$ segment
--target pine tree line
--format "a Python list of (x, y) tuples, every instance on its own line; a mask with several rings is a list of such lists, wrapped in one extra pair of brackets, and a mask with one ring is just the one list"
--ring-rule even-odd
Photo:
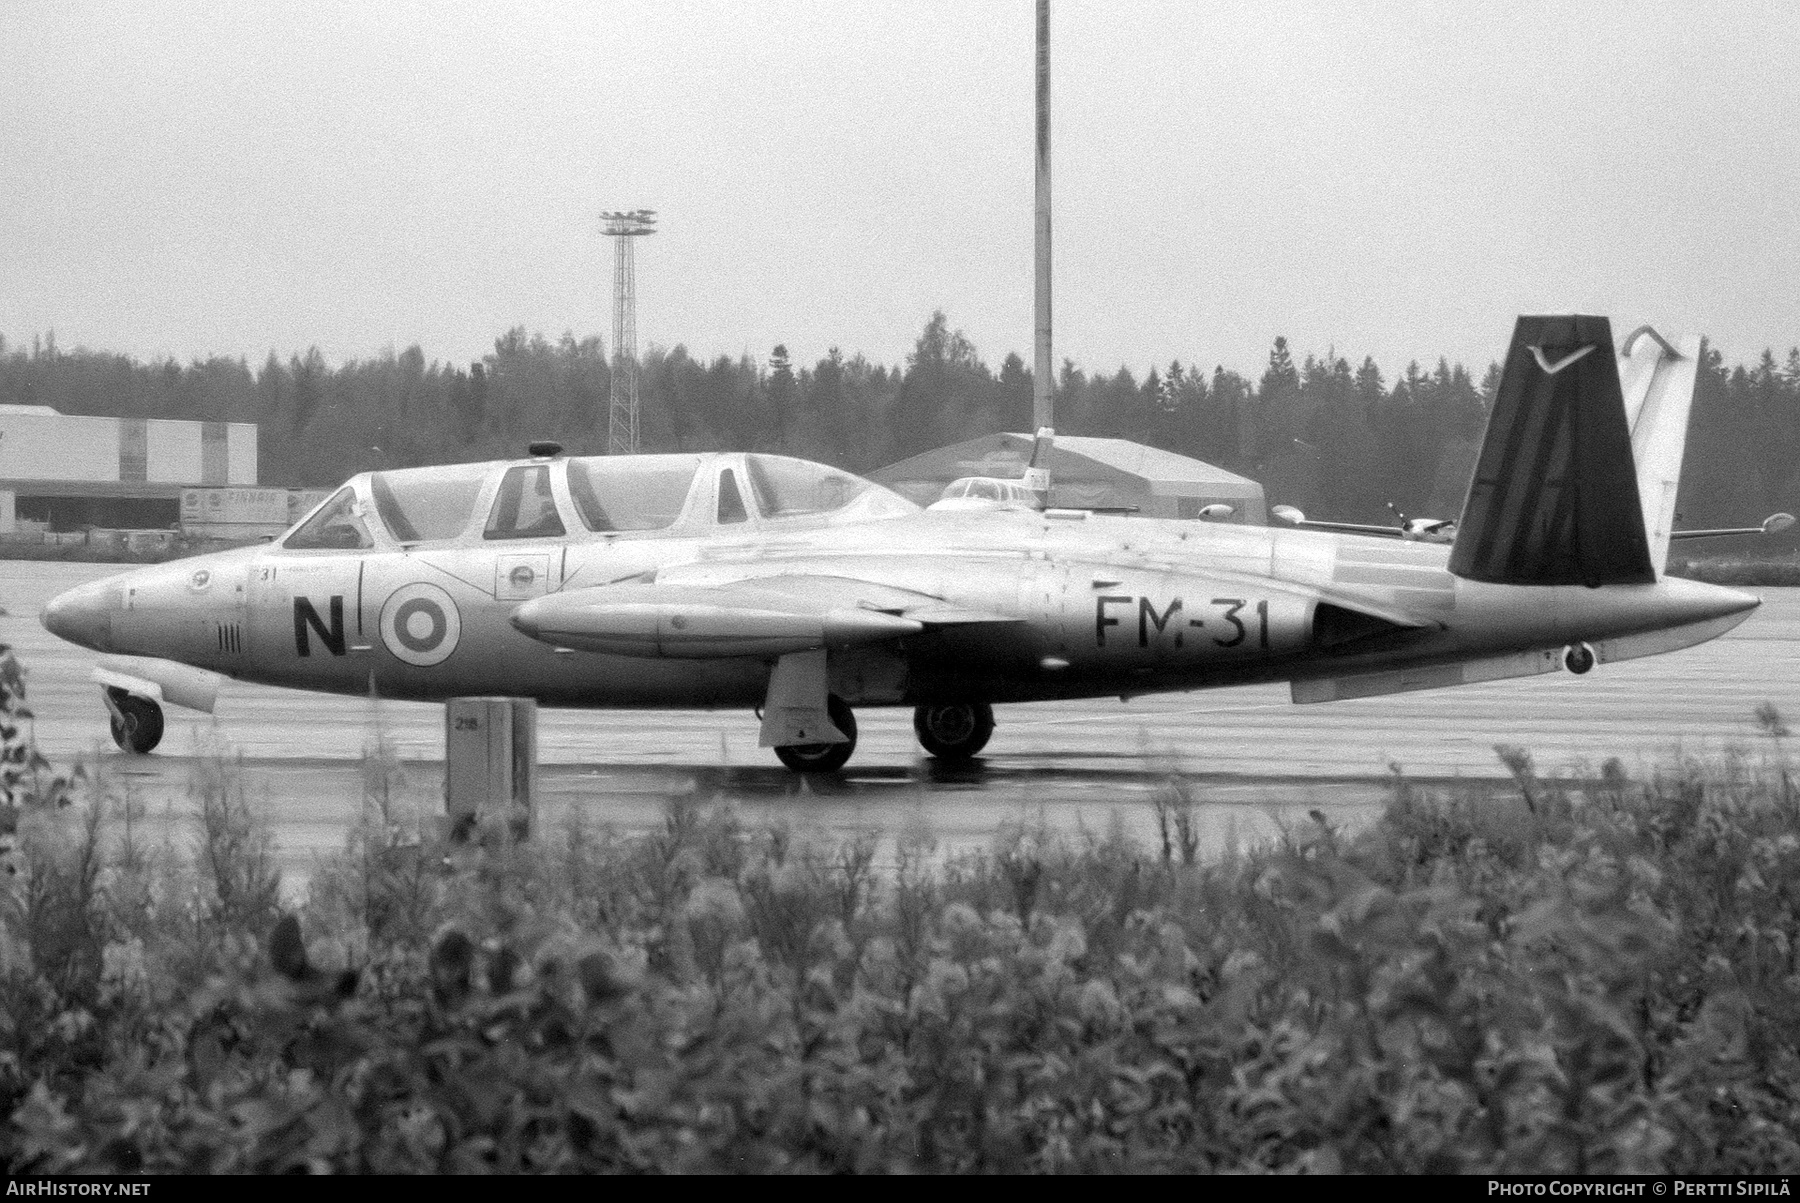
[[(359, 470), (517, 455), (528, 439), (556, 438), (574, 454), (604, 451), (611, 372), (600, 338), (548, 340), (517, 327), (495, 341), (493, 352), (466, 366), (427, 361), (418, 346), (332, 366), (316, 348), (253, 368), (243, 359), (143, 362), (121, 354), (58, 348), (52, 334), (26, 348), (0, 343), (0, 403), (50, 405), (67, 414), (256, 422), (260, 427), (262, 481), (326, 487)], [(1410, 514), (1451, 516), (1458, 512), (1500, 369), (1491, 363), (1478, 385), (1464, 367), (1442, 359), (1429, 371), (1414, 363), (1390, 383), (1370, 357), (1357, 366), (1334, 350), (1296, 362), (1285, 339), (1277, 338), (1260, 378), (1174, 361), (1139, 378), (1127, 368), (1090, 375), (1065, 359), (1056, 382), (1058, 433), (1125, 438), (1206, 460), (1264, 482), (1270, 499), (1341, 520), (1385, 521), (1389, 502)], [(1030, 429), (1033, 375), (1018, 353), (1008, 353), (996, 372), (940, 311), (928, 321), (903, 365), (887, 366), (834, 349), (811, 366), (795, 365), (782, 345), (763, 362), (749, 355), (698, 360), (683, 346), (649, 349), (640, 366), (641, 430), (645, 450), (775, 450), (865, 472), (924, 450), (993, 431)], [(1755, 366), (1727, 368), (1718, 349), (1704, 348), (1680, 509), (1686, 525), (1751, 524), (1773, 510), (1800, 510), (1800, 348), (1781, 363), (1767, 350)]]

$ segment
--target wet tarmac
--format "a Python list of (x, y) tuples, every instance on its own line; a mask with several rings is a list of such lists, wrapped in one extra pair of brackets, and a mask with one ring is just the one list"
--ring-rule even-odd
[[(668, 797), (732, 798), (749, 823), (775, 822), (824, 838), (863, 832), (929, 838), (946, 850), (984, 845), (1006, 823), (1041, 824), (1066, 833), (1103, 832), (1114, 822), (1146, 841), (1155, 839), (1154, 799), (1177, 773), (1186, 779), (1206, 849), (1261, 839), (1318, 809), (1332, 823), (1355, 824), (1375, 812), (1396, 767), (1418, 781), (1480, 783), (1505, 778), (1494, 745), (1521, 745), (1544, 771), (1591, 771), (1615, 755), (1634, 773), (1685, 754), (1712, 755), (1762, 741), (1754, 712), (1765, 701), (1800, 719), (1800, 589), (1761, 589), (1765, 605), (1735, 632), (1699, 648), (1600, 668), (1580, 679), (1566, 674), (1306, 707), (1291, 706), (1284, 686), (1261, 686), (1147, 698), (1002, 706), (988, 751), (974, 766), (948, 771), (922, 756), (913, 738), (909, 710), (859, 710), (860, 746), (842, 777), (808, 781), (790, 774), (757, 744), (757, 720), (745, 712), (541, 712), (539, 729), (542, 824), (547, 830), (575, 818), (627, 832), (660, 824)], [(289, 875), (301, 879), (316, 855), (340, 847), (364, 797), (365, 749), (383, 741), (398, 762), (397, 791), (403, 809), (435, 813), (442, 788), (442, 708), (434, 705), (339, 698), (226, 682), (213, 717), (167, 707), (167, 734), (157, 754), (127, 757), (112, 746), (92, 672), (95, 655), (50, 637), (36, 620), (43, 602), (60, 590), (119, 571), (111, 565), (0, 562), (0, 641), (13, 645), (26, 669), (38, 745), (59, 764), (81, 756), (175, 831), (187, 820), (189, 783), (198, 760), (218, 754), (241, 760), (248, 795), (270, 817)]]

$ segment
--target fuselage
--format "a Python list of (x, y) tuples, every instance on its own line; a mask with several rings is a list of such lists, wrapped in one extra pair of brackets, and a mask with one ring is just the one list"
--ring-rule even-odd
[[(591, 707), (754, 707), (766, 693), (773, 656), (619, 655), (558, 645), (520, 630), (516, 615), (532, 599), (637, 581), (710, 589), (824, 581), (873, 610), (886, 604), (885, 590), (931, 599), (953, 616), (907, 634), (830, 649), (830, 690), (855, 706), (971, 701), (997, 702), (1139, 694), (1278, 680), (1305, 681), (1525, 654), (1681, 627), (1708, 637), (1742, 620), (1755, 597), (1682, 580), (1600, 589), (1480, 584), (1450, 574), (1446, 546), (1313, 531), (1051, 511), (925, 512), (860, 480), (849, 505), (787, 515), (746, 487), (752, 456), (677, 456), (694, 477), (674, 519), (651, 529), (598, 530), (571, 492), (566, 460), (464, 465), (466, 515), (422, 536), (384, 494), (380, 474), (353, 479), (336, 503), (361, 534), (329, 525), (326, 506), (282, 541), (129, 571), (57, 597), (43, 616), (52, 632), (97, 651), (168, 660), (256, 683), (423, 701), (477, 693), (533, 697), (550, 706)], [(540, 473), (559, 533), (522, 530), (516, 473)], [(512, 529), (492, 535), (510, 486)]]

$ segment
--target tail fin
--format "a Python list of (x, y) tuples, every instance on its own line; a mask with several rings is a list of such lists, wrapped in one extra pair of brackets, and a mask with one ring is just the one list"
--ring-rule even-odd
[(1039, 510), (1047, 505), (1050, 484), (1050, 474), (1049, 465), (1054, 442), (1054, 430), (1044, 426), (1037, 431), (1030, 460), (1021, 477), (1021, 484), (1036, 495)]
[(1694, 337), (1672, 344), (1649, 326), (1641, 326), (1626, 337), (1620, 356), (1623, 398), (1631, 436), (1651, 560), (1660, 575), (1667, 558), (1699, 359), (1699, 339)]
[(1449, 563), (1450, 572), (1468, 579), (1507, 584), (1591, 586), (1655, 582), (1666, 549), (1693, 381), (1692, 357), (1671, 360), (1660, 336), (1643, 345), (1634, 334), (1624, 361), (1631, 392), (1624, 392), (1607, 318), (1590, 316), (1521, 316), (1517, 323)]

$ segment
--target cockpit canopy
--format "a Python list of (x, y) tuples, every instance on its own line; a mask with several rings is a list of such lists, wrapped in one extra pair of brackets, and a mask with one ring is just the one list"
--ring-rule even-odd
[(405, 543), (454, 539), (468, 528), (475, 505), (493, 471), (488, 464), (463, 464), (434, 468), (375, 472), (368, 477), (368, 488), (380, 516), (394, 540)]
[(627, 457), (580, 457), (566, 461), (569, 492), (585, 529), (596, 532), (664, 530), (675, 525), (681, 517), (701, 465), (708, 457), (697, 455), (656, 455)]
[(828, 466), (778, 455), (713, 453), (558, 458), (516, 462), (462, 464), (375, 472), (357, 476), (294, 528), (281, 542), (291, 550), (362, 550), (389, 543), (403, 545), (551, 538), (584, 534), (607, 538), (653, 535), (694, 536), (730, 529), (797, 528), (877, 520), (918, 511), (912, 503), (870, 481)]

